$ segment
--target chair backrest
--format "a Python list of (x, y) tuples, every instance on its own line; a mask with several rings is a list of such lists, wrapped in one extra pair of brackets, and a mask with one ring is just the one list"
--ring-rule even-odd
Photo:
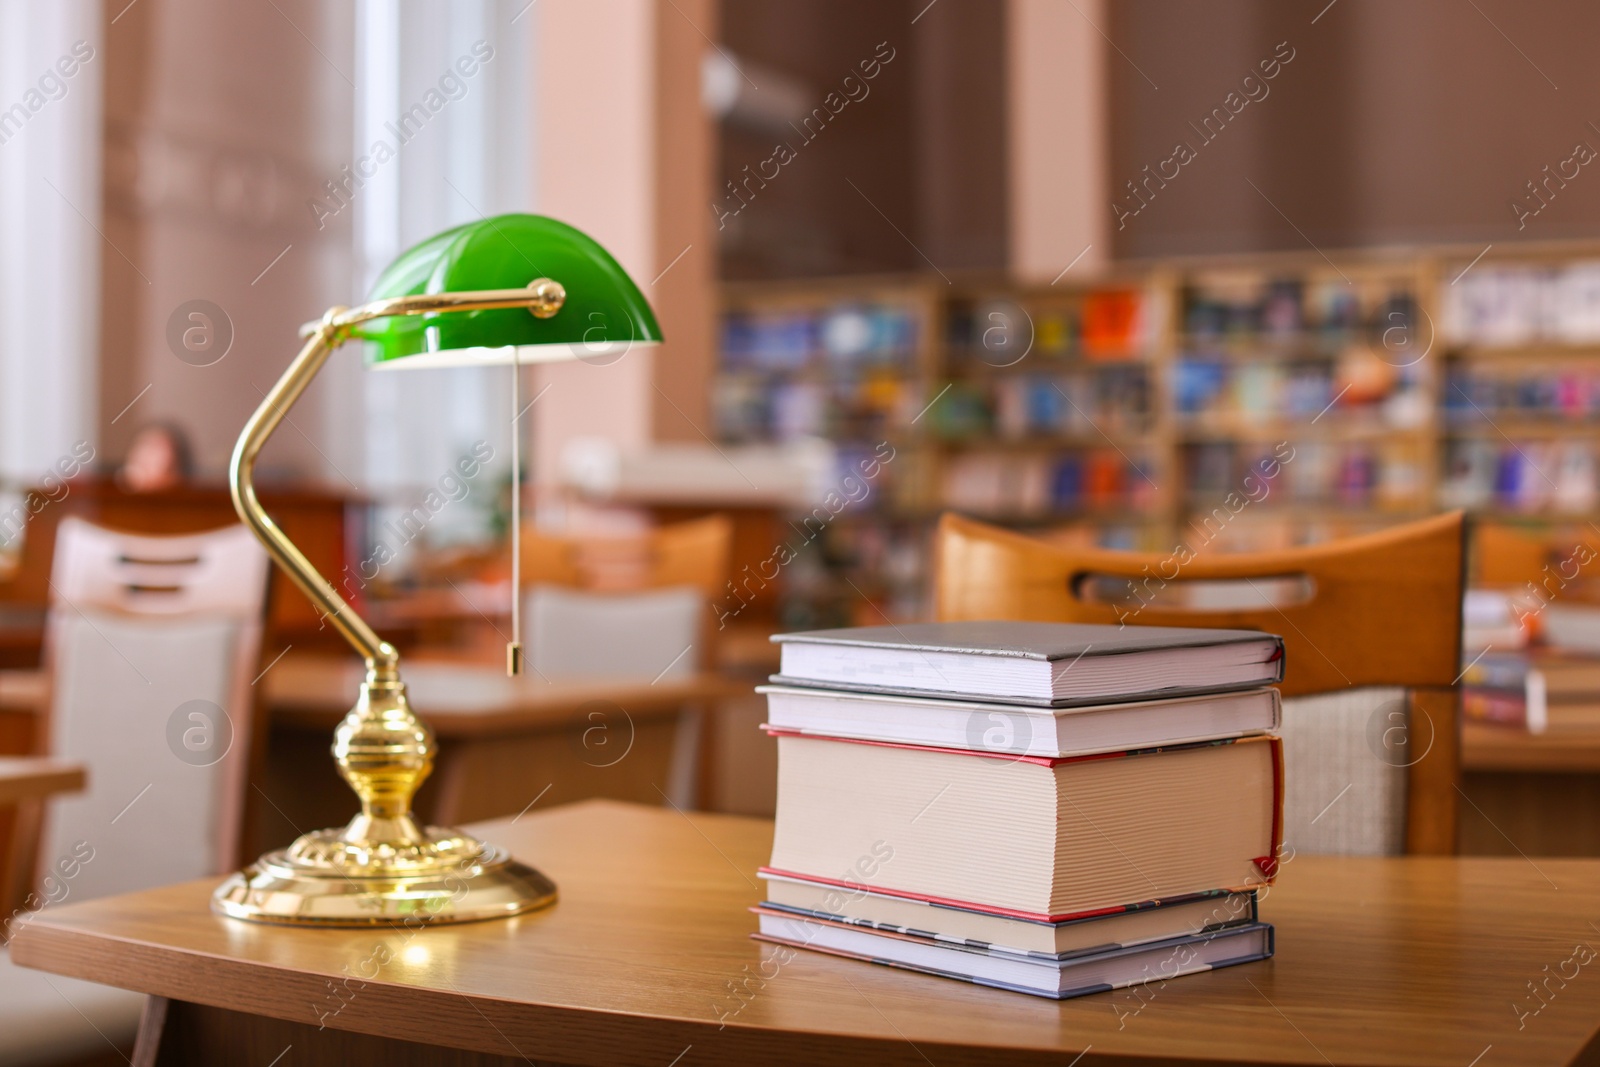
[[(1454, 852), (1460, 754), (1455, 682), (1459, 673), (1464, 550), (1462, 515), (1452, 513), (1341, 541), (1260, 554), (1201, 554), (1185, 543), (1168, 553), (1136, 553), (1057, 545), (953, 515), (943, 516), (936, 536), (935, 611), (938, 619), (1013, 619), (1257, 629), (1281, 634), (1286, 646), (1285, 698), (1328, 694), (1313, 702), (1286, 701), (1284, 734), (1289, 777), (1286, 824), (1298, 848), (1297, 837), (1339, 850), (1387, 851), (1401, 843), (1412, 853)], [(1350, 801), (1339, 789), (1353, 781), (1351, 810), (1364, 819), (1362, 804), (1376, 794), (1396, 794), (1404, 813), (1391, 814), (1385, 840), (1356, 843), (1329, 832), (1344, 816), (1320, 827), (1323, 805)], [(1325, 797), (1316, 796), (1322, 774), (1347, 774)], [(1340, 739), (1310, 734), (1319, 731), (1336, 731)]]
[(727, 516), (717, 515), (663, 526), (632, 536), (577, 536), (554, 534), (529, 525), (522, 532), (523, 580), (525, 585), (547, 584), (599, 590), (656, 588), (666, 586), (691, 585), (700, 588), (708, 599), (724, 594), (731, 556), (733, 524)]
[(74, 897), (92, 897), (223, 872), (234, 866), (242, 817), (252, 728), (251, 682), (258, 666), (269, 569), (268, 556), (243, 526), (183, 536), (144, 536), (112, 531), (69, 517), (60, 524), (52, 572), (45, 655), (51, 686), (48, 732), (51, 753), (89, 765), (88, 791), (56, 802), (46, 819), (39, 857), (48, 864), (85, 841), (96, 855), (75, 880)]
[[(695, 658), (702, 666), (715, 663), (715, 625), (709, 606), (725, 594), (730, 574), (734, 525), (727, 516), (717, 515), (671, 524), (631, 537), (585, 538), (555, 535), (530, 527), (522, 532), (524, 587), (553, 586), (599, 594), (642, 593), (651, 590), (694, 589), (702, 606), (698, 616)], [(528, 614), (531, 626), (537, 626), (531, 609)], [(530, 648), (541, 640), (534, 634)]]
[(530, 664), (539, 677), (554, 680), (583, 678), (653, 682), (660, 678), (676, 678), (694, 674), (701, 667), (700, 636), (706, 608), (701, 592), (690, 585), (628, 593), (583, 591), (543, 584), (529, 590), (525, 598)]

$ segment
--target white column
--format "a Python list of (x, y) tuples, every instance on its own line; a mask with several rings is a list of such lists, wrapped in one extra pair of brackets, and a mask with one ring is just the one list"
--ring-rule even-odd
[[(541, 0), (530, 12), (539, 18), (536, 71), (539, 213), (564, 221), (591, 235), (614, 256), (647, 294), (658, 269), (655, 243), (655, 4), (629, 0)], [(534, 471), (540, 485), (553, 483), (562, 446), (576, 436), (601, 436), (626, 449), (644, 446), (650, 440), (653, 397), (651, 353), (634, 350), (614, 364), (602, 367), (580, 362), (538, 367), (534, 390), (549, 387), (534, 410)]]
[(1010, 175), (1010, 252), (1012, 272), (1024, 281), (1049, 283), (1082, 253), (1071, 275), (1090, 275), (1110, 257), (1110, 200), (1106, 175), (1108, 165), (1106, 43), (1100, 31), (1108, 29), (1106, 0), (1008, 0), (1008, 91)]
[(102, 255), (116, 255), (100, 237), (103, 37), (100, 0), (56, 0), (50, 3), (0, 0), (0, 323), (4, 323), (4, 341), (0, 343), (0, 478), (17, 485), (35, 485), (81, 442), (95, 447), (100, 262)]

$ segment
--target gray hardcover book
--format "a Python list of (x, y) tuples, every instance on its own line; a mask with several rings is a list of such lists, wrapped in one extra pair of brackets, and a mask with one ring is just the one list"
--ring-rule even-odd
[(780, 673), (771, 680), (781, 684), (909, 695), (929, 695), (1057, 707), (1219, 692), (1276, 683), (1284, 677), (1282, 638), (1257, 631), (988, 620), (831, 629), (773, 635), (782, 648)]

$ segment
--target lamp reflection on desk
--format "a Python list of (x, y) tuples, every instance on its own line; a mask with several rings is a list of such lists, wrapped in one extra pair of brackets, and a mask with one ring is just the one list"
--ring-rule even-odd
[[(582, 359), (609, 364), (635, 346), (659, 344), (660, 329), (646, 300), (619, 264), (594, 241), (565, 223), (533, 215), (502, 215), (448, 230), (412, 247), (381, 274), (368, 304), (352, 309), (336, 307), (303, 330), (305, 346), (247, 423), (233, 453), (230, 480), (235, 508), (277, 563), (366, 661), (367, 671), (356, 704), (336, 730), (333, 752), (341, 774), (361, 800), (361, 811), (346, 827), (304, 834), (288, 848), (267, 854), (216, 889), (212, 908), (227, 916), (254, 921), (345, 926), (387, 924), (406, 919), (451, 922), (510, 916), (554, 902), (557, 889), (548, 878), (497, 848), (456, 830), (418, 826), (411, 812), (411, 798), (433, 767), (433, 732), (412, 713), (400, 675), (398, 652), (359, 617), (263, 510), (252, 477), (258, 453), (335, 349), (347, 339), (367, 340), (377, 369), (502, 365), (510, 366), (513, 466), (517, 467), (518, 368), (525, 364)], [(507, 649), (508, 672), (521, 669), (514, 533), (513, 638)], [(519, 527), (519, 488), (513, 480), (513, 532)]]

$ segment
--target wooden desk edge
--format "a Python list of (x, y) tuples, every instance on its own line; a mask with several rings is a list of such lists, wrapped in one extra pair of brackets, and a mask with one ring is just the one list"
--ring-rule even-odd
[(83, 765), (46, 757), (0, 757), (0, 807), (8, 806), (27, 800), (36, 799), (58, 793), (83, 791), (87, 781), (87, 771)]
[[(900, 1037), (779, 1028), (728, 1021), (661, 1018), (608, 1009), (521, 1001), (378, 980), (360, 982), (336, 1013), (318, 1014), (317, 1005), (329, 1003), (330, 984), (340, 977), (259, 961), (245, 961), (120, 939), (124, 951), (115, 966), (107, 966), (100, 947), (107, 938), (52, 925), (42, 917), (26, 925), (12, 941), (12, 959), (21, 966), (167, 998), (304, 1025), (486, 1054), (569, 1064), (672, 1063), (692, 1044), (714, 1050), (713, 1063), (735, 1065), (769, 1061), (780, 1046), (784, 1062), (867, 1062), (894, 1067), (925, 1067), (930, 1049), (941, 1067), (991, 1067), (999, 1063), (1058, 1067), (1062, 1057), (1088, 1051), (1076, 1048), (991, 1047), (922, 1040), (915, 1047)], [(440, 1009), (466, 999), (489, 1026), (444, 1031), (439, 1024)], [(283, 984), (256, 998), (218, 993), (247, 983), (261, 995), (260, 971), (273, 971)], [(1191, 1060), (1140, 1059), (1140, 1064), (1193, 1064)], [(1106, 1062), (1091, 1054), (1081, 1059), (1081, 1067)], [(227, 972), (256, 981), (243, 983)], [(507, 1033), (519, 1034), (514, 1044)]]
[(1462, 725), (1462, 771), (1469, 773), (1600, 773), (1600, 732), (1572, 730), (1532, 734), (1517, 727), (1470, 722)]

